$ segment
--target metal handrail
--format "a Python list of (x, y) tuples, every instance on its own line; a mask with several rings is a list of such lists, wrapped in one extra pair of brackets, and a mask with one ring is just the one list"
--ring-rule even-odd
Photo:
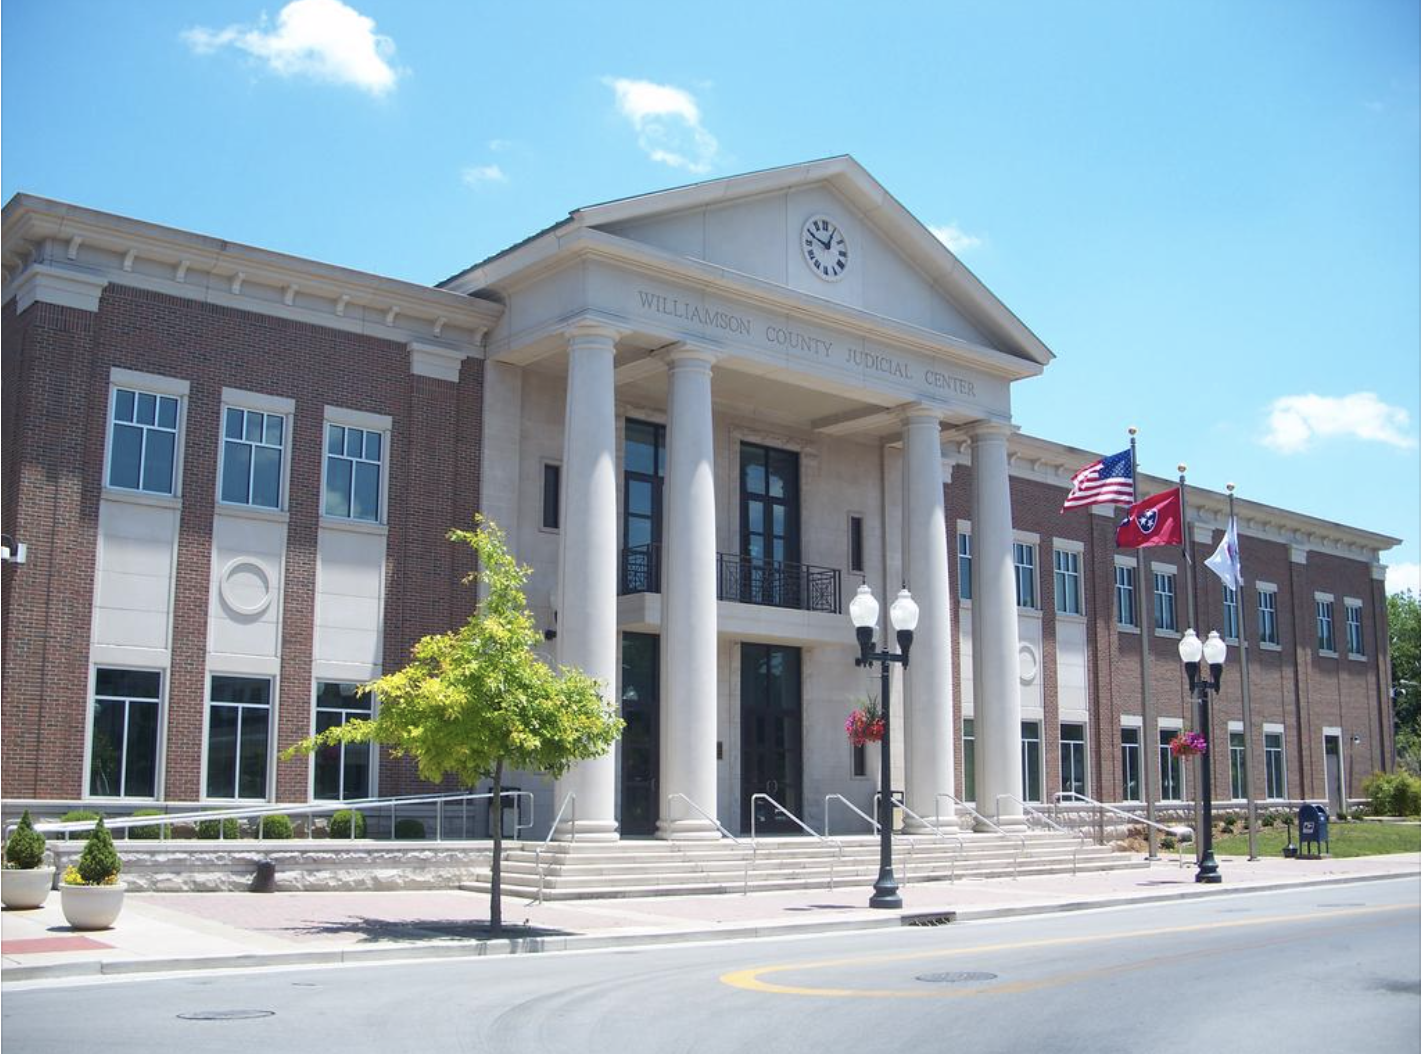
[[(673, 799), (680, 799), (703, 818), (715, 826), (720, 833), (737, 845), (742, 845), (741, 841), (732, 834), (713, 816), (709, 814), (683, 793), (679, 792), (673, 792), (668, 795), (668, 819), (671, 820), (671, 803)], [(747, 862), (743, 861), (743, 895), (748, 895), (748, 875), (750, 867), (757, 861), (757, 847), (753, 838), (751, 844), (751, 860)], [(671, 840), (674, 847), (676, 840)]]
[(1004, 798), (1014, 801), (1022, 808), (1024, 816), (1030, 816), (1040, 820), (1053, 829), (1065, 834), (1072, 835), (1078, 839), (1078, 844), (1074, 847), (1073, 856), (1073, 875), (1078, 874), (1078, 858), (1081, 845), (1088, 840), (1086, 835), (1080, 830), (1071, 830), (1057, 823), (1040, 810), (1035, 808), (1030, 804), (1013, 795), (1007, 794), (998, 794), (997, 799), (998, 804)]
[(938, 811), (940, 799), (946, 798), (959, 807), (1002, 836), (1010, 838), (1015, 837), (1019, 842), (1018, 852), (1014, 855), (1013, 870), (1013, 879), (1017, 878), (1019, 862), (1021, 855), (1025, 854), (1027, 849), (1025, 836), (1006, 831), (1000, 825), (984, 816), (971, 806), (947, 792), (939, 792), (935, 797), (935, 824), (941, 824), (941, 817)]
[(829, 825), (830, 813), (829, 806), (831, 799), (836, 799), (870, 824), (874, 832), (878, 833), (880, 826), (879, 822), (857, 808), (842, 795), (837, 793), (832, 793), (825, 796), (824, 812), (825, 836), (829, 838)]
[(564, 811), (572, 803), (571, 832), (570, 841), (576, 841), (576, 797), (574, 792), (569, 792), (563, 800), (543, 841), (535, 847), (535, 867), (539, 876), (538, 896), (535, 903), (543, 904), (544, 894), (544, 872), (541, 865), (541, 851), (548, 846), (556, 831)]
[[(923, 826), (929, 829), (934, 836), (946, 842), (950, 838), (957, 842), (958, 856), (962, 856), (965, 851), (965, 844), (960, 834), (950, 835), (942, 831), (939, 823), (930, 824), (921, 816), (909, 808), (906, 804), (899, 803), (895, 805), (906, 814), (916, 820)], [(956, 867), (957, 857), (950, 858), (950, 883), (956, 882)], [(910, 863), (914, 856), (914, 841), (910, 838), (908, 842), (910, 849)]]
[(820, 835), (791, 811), (768, 794), (761, 792), (753, 793), (750, 799), (751, 827), (751, 839), (753, 846), (757, 841), (755, 801), (763, 798), (781, 813), (790, 819), (808, 834), (820, 841), (827, 842), (835, 846), (837, 850), (837, 857), (831, 861), (830, 890), (835, 889), (835, 878), (836, 864), (843, 861), (844, 846), (838, 840)]
[[(310, 816), (349, 810), (375, 810), (390, 805), (393, 814), (395, 806), (437, 803), (437, 841), (442, 833), (440, 820), (443, 803), (453, 801), (466, 802), (494, 797), (492, 792), (466, 794), (414, 795), (304, 803), (271, 803), (233, 808), (158, 814), (144, 816), (104, 817), (104, 823), (110, 830), (126, 832), (133, 827), (159, 827), (159, 841), (169, 840), (169, 827), (174, 824), (218, 820), (218, 841), (226, 841), (223, 820), (257, 818), (259, 841), (262, 835), (265, 818), (279, 813)], [(35, 829), (41, 833), (65, 835), (93, 830), (98, 820), (84, 820), (34, 824)], [(515, 805), (515, 834), (533, 826), (534, 796), (531, 791), (504, 790), (500, 797), (529, 798), (529, 822), (517, 823), (518, 811)], [(18, 825), (12, 821), (3, 828), (7, 836)], [(354, 841), (356, 824), (352, 823), (350, 839)]]
[(1055, 793), (1054, 798), (1059, 804), (1064, 798), (1083, 803), (1123, 816), (1133, 821), (1164, 832), (1175, 837), (1177, 841), (1177, 861), (1179, 866), (1185, 866), (1181, 844), (1181, 834), (1189, 834), (1193, 843), (1195, 836), (1194, 829), (1186, 825), (1165, 825), (1139, 816), (1126, 810), (1115, 807), (1075, 792), (1064, 791)]

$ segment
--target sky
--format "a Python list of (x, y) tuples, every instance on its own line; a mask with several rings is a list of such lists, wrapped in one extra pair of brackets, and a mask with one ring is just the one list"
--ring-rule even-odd
[(1107, 454), (1126, 447), (1128, 425), (1140, 428), (1141, 470), (1168, 477), (1184, 461), (1192, 484), (1324, 518), (1403, 539), (1387, 554), (1389, 591), (1418, 587), (1420, 406), (1419, 5), (1411, 0), (997, 2), (865, 3), (500, 3), (391, 0), (144, 0), (10, 0), (0, 12), (0, 197), (23, 191), (415, 282), (434, 283), (591, 203), (848, 152), (942, 240), (1057, 356), (1044, 375), (1014, 386), (1014, 419), (1026, 432)]

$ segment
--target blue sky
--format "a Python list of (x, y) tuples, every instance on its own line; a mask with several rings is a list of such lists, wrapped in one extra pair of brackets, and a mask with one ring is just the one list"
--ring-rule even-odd
[(21, 190), (410, 280), (433, 283), (586, 204), (739, 172), (850, 152), (934, 232), (1059, 356), (1043, 377), (1017, 386), (1014, 416), (1025, 431), (1107, 453), (1125, 446), (1127, 425), (1140, 427), (1143, 469), (1163, 475), (1185, 460), (1191, 482), (1338, 521), (1400, 537), (1389, 587), (1418, 583), (1419, 528), (1419, 11), (1411, 0), (1214, 3), (946, 3), (885, 5), (874, 19), (864, 3), (503, 4), (336, 0), (111, 3), (104, 0), (17, 0), (4, 6), (0, 51), (0, 194)]

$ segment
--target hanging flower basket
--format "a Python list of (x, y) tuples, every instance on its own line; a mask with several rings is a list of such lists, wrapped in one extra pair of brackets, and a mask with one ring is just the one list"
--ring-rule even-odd
[(859, 707), (852, 711), (845, 723), (846, 733), (852, 745), (862, 747), (869, 743), (877, 743), (883, 739), (885, 728), (883, 716), (876, 699), (870, 697)]
[(1172, 757), (1192, 757), (1202, 755), (1206, 752), (1207, 746), (1205, 738), (1202, 733), (1191, 731), (1174, 737), (1169, 744)]

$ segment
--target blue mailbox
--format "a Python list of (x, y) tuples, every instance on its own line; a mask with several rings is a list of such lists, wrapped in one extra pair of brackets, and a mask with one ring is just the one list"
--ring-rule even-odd
[[(1325, 807), (1306, 803), (1300, 807), (1298, 814), (1299, 830), (1299, 857), (1310, 856), (1318, 859), (1329, 847), (1328, 813)], [(1307, 848), (1311, 842), (1313, 846), (1313, 853), (1308, 853)]]

